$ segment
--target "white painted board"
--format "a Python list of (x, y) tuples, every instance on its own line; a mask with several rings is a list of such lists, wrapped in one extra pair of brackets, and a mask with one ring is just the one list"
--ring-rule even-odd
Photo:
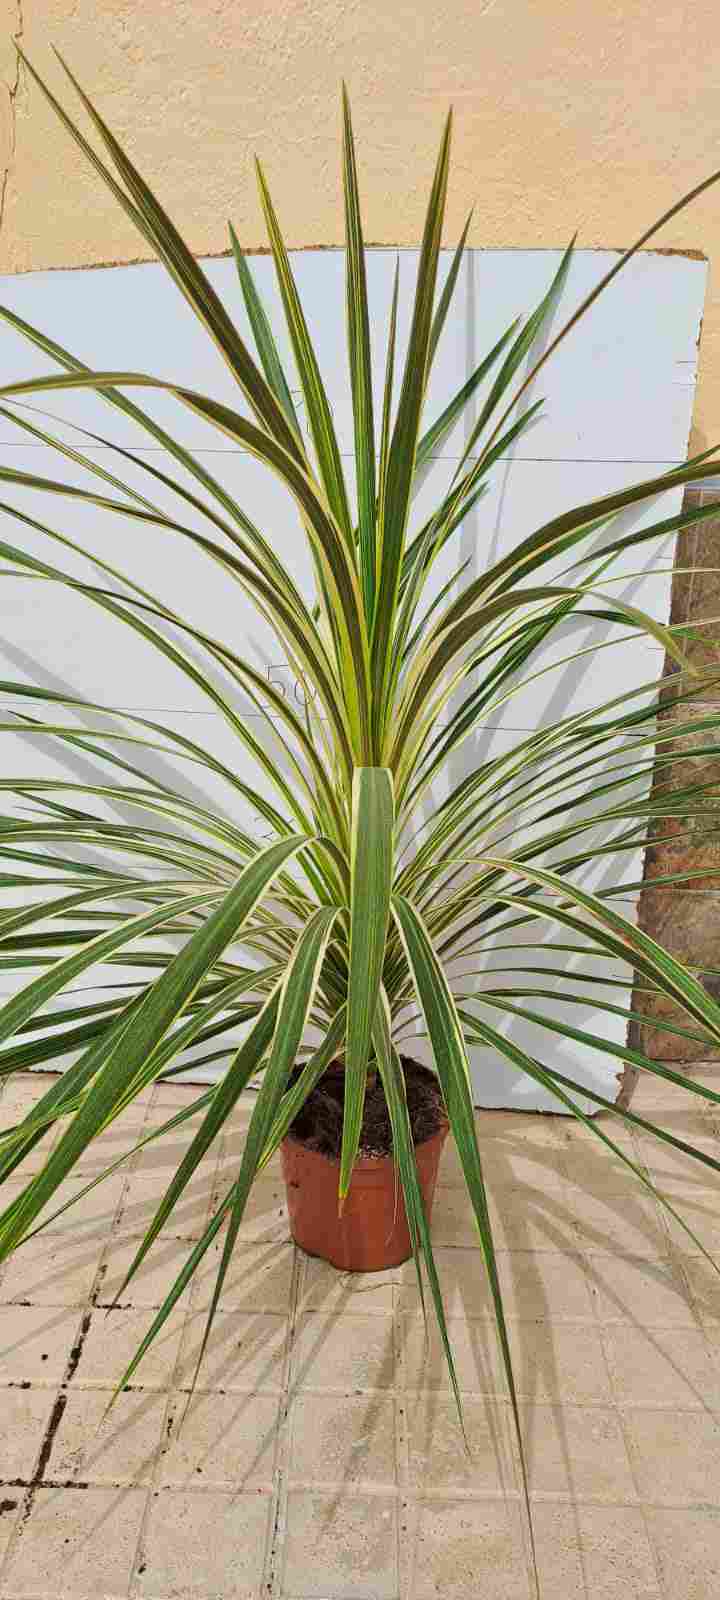
[[(649, 253), (637, 256), (550, 362), (523, 402), (546, 399), (542, 416), (497, 466), (490, 489), (462, 530), (462, 552), (476, 572), (554, 513), (670, 467), (687, 456), (706, 270), (703, 261)], [(225, 726), (168, 663), (84, 600), (18, 579), (0, 583), (0, 675), (156, 716), (237, 765), (238, 753)], [(159, 266), (33, 273), (0, 281), (1, 301), (95, 368), (139, 370), (184, 383), (238, 406), (238, 392), (219, 355)], [(249, 658), (291, 684), (267, 627), (190, 546), (90, 508), (8, 488), (2, 498), (86, 542), (193, 621), (232, 638)], [(582, 665), (562, 661), (584, 641), (576, 621), (547, 648), (541, 664), (553, 669), (512, 695), (451, 764), (451, 781), (541, 724), (646, 682), (661, 669), (660, 652), (651, 644), (607, 629), (607, 650)], [(544, 293), (561, 257), (554, 251), (469, 251), (431, 381), (427, 418), (433, 419), (514, 317), (531, 309)], [(143, 392), (143, 406), (195, 449), (283, 553), (301, 587), (311, 580), (293, 504), (264, 468), (167, 396)], [(341, 251), (297, 251), (292, 259), (352, 481), (352, 431), (344, 332), (344, 261)], [(611, 1097), (616, 1090), (616, 1062), (515, 1020), (511, 1031), (517, 1043)], [(75, 393), (32, 404), (62, 422), (80, 424), (113, 443), (148, 452), (147, 436), (93, 395)], [(616, 564), (617, 592), (662, 620), (669, 615), (671, 540), (659, 575), (656, 550), (649, 557), (642, 546)], [(492, 1052), (472, 1055), (477, 1104), (546, 1108), (551, 1102)], [(84, 774), (94, 769), (91, 756), (53, 751), (49, 742), (18, 735), (5, 736), (1, 761), (4, 772)], [(87, 485), (84, 475), (0, 416), (0, 459), (6, 465)], [(368, 258), (376, 388), (380, 391), (396, 252), (374, 249)], [(528, 362), (612, 263), (610, 252), (578, 251), (559, 305)], [(433, 462), (414, 508), (417, 523), (447, 483), (472, 423), (472, 413), (457, 426)], [(52, 363), (3, 326), (2, 382), (54, 370)], [(291, 366), (270, 257), (258, 256), (252, 264), (281, 348)], [(225, 258), (203, 264), (242, 328), (247, 325), (233, 263)], [(417, 251), (402, 251), (398, 366), (407, 338)], [(639, 850), (618, 867), (594, 869), (585, 883), (636, 883), (643, 867)], [(198, 798), (238, 809), (229, 793), (188, 767), (183, 781)], [(674, 491), (630, 514), (636, 527), (679, 508), (681, 491)], [(598, 1015), (579, 999), (557, 1013), (573, 1025), (591, 1030)], [(39, 555), (49, 555), (44, 537), (24, 528), (21, 542)], [(623, 1043), (623, 1020), (602, 1015), (602, 1032)], [(90, 559), (64, 556), (66, 570), (97, 575)], [(489, 970), (507, 971), (515, 958), (505, 949), (488, 958)], [(565, 974), (547, 981), (573, 993), (572, 957), (565, 957)], [(0, 513), (3, 537), (18, 539), (19, 525), (8, 512)], [(95, 445), (92, 453), (111, 471), (118, 467), (110, 447)], [(629, 886), (622, 907), (632, 915), (637, 892)], [(171, 464), (153, 447), (148, 458), (160, 469)]]

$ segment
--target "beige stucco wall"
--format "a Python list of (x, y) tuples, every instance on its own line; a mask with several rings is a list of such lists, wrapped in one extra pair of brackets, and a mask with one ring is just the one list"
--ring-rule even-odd
[[(417, 243), (433, 156), (446, 106), (452, 100), (457, 116), (447, 238), (452, 242), (470, 205), (475, 204), (472, 245), (561, 246), (577, 227), (581, 246), (620, 246), (720, 162), (720, 13), (714, 0), (426, 0), (93, 0), (0, 0), (4, 185), (0, 237), (0, 271), (122, 261), (143, 256), (143, 247), (32, 87), (17, 72), (10, 37), (20, 31), (25, 48), (57, 88), (62, 78), (49, 47), (58, 45), (199, 253), (224, 251), (229, 216), (248, 247), (265, 242), (250, 164), (254, 150), (263, 157), (289, 241), (295, 245), (338, 243), (342, 234), (338, 167), (339, 81), (347, 76), (353, 100), (369, 241)], [(703, 333), (696, 443), (720, 439), (720, 185), (662, 233), (662, 246), (701, 249), (711, 258), (711, 279)]]

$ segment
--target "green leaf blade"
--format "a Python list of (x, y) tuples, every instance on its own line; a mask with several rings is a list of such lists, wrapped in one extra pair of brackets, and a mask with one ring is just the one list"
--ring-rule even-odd
[(256, 160), (258, 187), (299, 378), (302, 388), (320, 474), (330, 507), (349, 549), (355, 548), (344, 473), (330, 406), (311, 339), (290, 261), (262, 168)]
[(367, 1064), (385, 954), (393, 870), (394, 806), (392, 774), (385, 768), (357, 768), (354, 775), (352, 812), (350, 937), (344, 1118), (339, 1183), (340, 1204), (346, 1197), (359, 1144), (365, 1095)]
[(235, 885), (167, 967), (160, 978), (146, 992), (103, 1066), (86, 1100), (50, 1155), (42, 1172), (29, 1185), (11, 1219), (0, 1218), (0, 1255), (5, 1258), (112, 1112), (119, 1093), (159, 1043), (188, 1002), (206, 972), (235, 935), (286, 862), (308, 842), (303, 836), (293, 836), (267, 848), (245, 869)]
[(371, 627), (374, 610), (376, 567), (376, 506), (375, 443), (370, 325), (365, 254), (359, 196), (356, 156), (348, 94), (343, 85), (343, 181), (345, 208), (346, 252), (346, 295), (348, 346), (353, 412), (357, 483), (360, 568), (367, 620)]
[(388, 653), (393, 629), (421, 418), (426, 386), (435, 288), (447, 192), (452, 119), (449, 115), (444, 129), (428, 206), (418, 268), (414, 309), (398, 409), (388, 455), (387, 477), (384, 488), (383, 518), (380, 530), (380, 577), (373, 635), (373, 680), (377, 711), (384, 716), (384, 699), (389, 668)]
[(268, 318), (258, 292), (251, 270), (231, 222), (228, 228), (242, 294), (260, 360), (269, 386), (281, 405), (291, 426), (301, 442), (301, 430), (291, 393)]

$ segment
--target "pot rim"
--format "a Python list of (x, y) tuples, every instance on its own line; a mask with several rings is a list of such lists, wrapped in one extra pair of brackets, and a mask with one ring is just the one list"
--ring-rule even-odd
[[(289, 1146), (309, 1157), (316, 1158), (338, 1168), (340, 1167), (340, 1156), (329, 1156), (324, 1152), (310, 1148), (301, 1140), (293, 1136), (288, 1132), (281, 1142), (281, 1149)], [(385, 1155), (372, 1155), (359, 1157), (354, 1164), (353, 1172), (378, 1171), (384, 1164), (396, 1166), (392, 1152)], [(449, 1120), (444, 1116), (437, 1130), (427, 1138), (414, 1145), (414, 1151), (418, 1153), (428, 1149), (436, 1142), (444, 1143), (450, 1128)]]

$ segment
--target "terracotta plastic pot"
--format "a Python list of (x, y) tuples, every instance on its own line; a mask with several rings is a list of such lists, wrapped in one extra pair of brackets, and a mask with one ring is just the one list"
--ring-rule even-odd
[[(393, 1267), (408, 1259), (412, 1252), (402, 1191), (392, 1157), (368, 1157), (357, 1160), (342, 1216), (338, 1216), (339, 1161), (307, 1148), (296, 1140), (286, 1137), (281, 1146), (282, 1169), (286, 1185), (291, 1232), (297, 1244), (309, 1254), (321, 1257), (344, 1271), (377, 1271)], [(430, 1219), (440, 1156), (448, 1129), (445, 1123), (434, 1136), (416, 1146), (416, 1157), (426, 1216)]]

